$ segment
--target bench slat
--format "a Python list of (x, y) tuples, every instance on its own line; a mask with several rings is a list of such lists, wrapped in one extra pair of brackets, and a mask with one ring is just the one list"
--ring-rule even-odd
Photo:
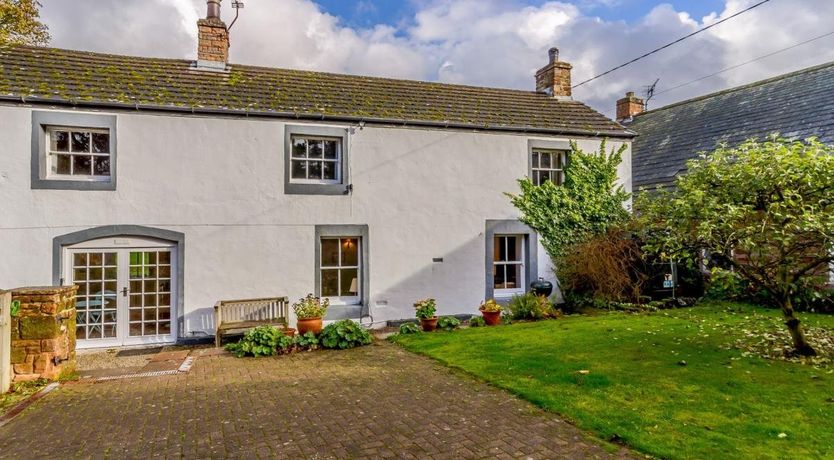
[(286, 327), (288, 320), (288, 301), (286, 297), (275, 297), (271, 298), (263, 298), (219, 301), (215, 305), (215, 344), (219, 347), (222, 335), (228, 334), (230, 330), (243, 331), (265, 324), (282, 325)]

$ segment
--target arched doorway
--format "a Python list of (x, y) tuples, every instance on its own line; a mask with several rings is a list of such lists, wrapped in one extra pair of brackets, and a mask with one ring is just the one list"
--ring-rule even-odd
[(110, 226), (82, 231), (56, 238), (55, 246), (58, 265), (56, 269), (61, 284), (78, 286), (77, 299), (76, 333), (79, 348), (124, 346), (175, 342), (177, 337), (178, 318), (182, 311), (182, 255), (184, 238), (181, 233), (136, 226)]

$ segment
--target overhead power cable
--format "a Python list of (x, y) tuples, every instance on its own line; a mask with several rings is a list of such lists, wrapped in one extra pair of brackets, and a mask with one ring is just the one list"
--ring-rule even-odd
[(678, 39), (635, 58), (623, 64), (617, 66), (593, 77), (572, 86), (572, 88), (576, 88), (636, 62), (660, 51), (683, 41), (691, 37), (707, 30), (731, 19), (760, 6), (770, 1), (771, 0), (763, 0), (747, 8), (727, 17), (713, 23)]
[(752, 59), (723, 69), (687, 82), (676, 85), (662, 90), (655, 93), (655, 96), (663, 94), (677, 89), (715, 76), (720, 74), (766, 58), (824, 38), (829, 36), (834, 35), (834, 30), (825, 34), (818, 36), (812, 38), (778, 50)]

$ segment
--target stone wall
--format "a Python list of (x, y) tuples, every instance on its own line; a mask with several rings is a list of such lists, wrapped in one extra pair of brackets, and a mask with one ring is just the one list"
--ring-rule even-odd
[(11, 319), (11, 359), (13, 378), (15, 382), (40, 378), (55, 379), (61, 375), (70, 373), (75, 371), (76, 323), (75, 295), (76, 286), (59, 286), (55, 287), (26, 287), (12, 290), (12, 301), (20, 301), (19, 315)]

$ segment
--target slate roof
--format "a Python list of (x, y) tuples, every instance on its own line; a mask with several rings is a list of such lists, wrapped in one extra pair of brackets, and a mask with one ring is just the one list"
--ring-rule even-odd
[(16, 46), (0, 48), (0, 100), (106, 107), (176, 111), (343, 121), (358, 121), (498, 130), (618, 137), (633, 137), (633, 133), (580, 102), (559, 100), (535, 92), (270, 68), (232, 64), (228, 73), (191, 69), (193, 61), (122, 56), (48, 48)]
[(639, 134), (633, 143), (632, 173), (635, 191), (640, 187), (652, 188), (671, 184), (676, 176), (685, 170), (685, 161), (704, 151), (711, 151), (720, 143), (735, 145), (751, 138), (761, 139), (774, 132), (788, 138), (804, 139), (813, 136), (828, 144), (834, 143), (834, 61), (833, 62), (684, 101), (640, 114), (624, 125)]

